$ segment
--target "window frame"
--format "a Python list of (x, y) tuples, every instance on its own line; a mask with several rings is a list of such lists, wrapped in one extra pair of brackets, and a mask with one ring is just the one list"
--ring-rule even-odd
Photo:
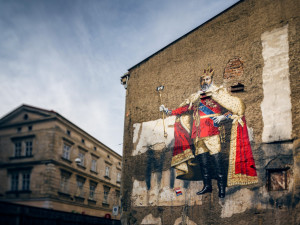
[[(11, 141), (13, 146), (11, 150), (12, 150), (10, 159), (15, 159), (31, 157), (33, 156), (34, 148), (35, 147), (34, 143), (35, 139), (35, 135), (33, 133), (32, 135), (20, 136), (15, 137), (11, 137)], [(29, 143), (31, 144), (28, 144)]]
[(97, 172), (97, 159), (93, 158), (92, 157), (91, 164), (91, 171), (93, 172)]
[(107, 204), (108, 206), (109, 202), (109, 199), (110, 187), (104, 186), (103, 197), (103, 201), (102, 202), (103, 204)]
[(77, 193), (77, 196), (84, 198), (85, 192), (84, 194), (84, 189), (85, 179), (81, 177), (77, 177), (76, 181), (77, 187), (77, 191), (78, 189), (79, 193)]
[(25, 151), (24, 153), (25, 157), (30, 157), (32, 156), (33, 146), (33, 140), (31, 139), (26, 139), (24, 140), (25, 146)]
[(18, 140), (14, 142), (14, 157), (22, 157), (22, 140)]
[(70, 180), (71, 174), (62, 171), (61, 173), (60, 186), (60, 190), (63, 194), (64, 193), (68, 194), (69, 192)]
[(63, 142), (63, 149), (62, 158), (68, 160), (70, 160), (71, 156), (71, 147), (73, 146), (65, 142)]
[(121, 173), (119, 172), (117, 172), (117, 177), (116, 181), (119, 182), (121, 182)]
[(31, 172), (29, 171), (23, 171), (22, 174), (22, 191), (29, 191), (30, 189), (30, 184)]
[(91, 200), (95, 200), (96, 198), (95, 199), (97, 184), (96, 183), (90, 182), (89, 191), (89, 199)]
[(78, 154), (78, 158), (80, 158), (80, 162), (76, 164), (82, 167), (85, 167), (85, 153), (84, 153), (81, 151), (79, 151)]
[(11, 192), (15, 193), (20, 192), (20, 193), (25, 192), (31, 192), (31, 187), (30, 189), (31, 182), (31, 178), (32, 168), (28, 168), (28, 167), (26, 168), (19, 168), (11, 170), (8, 170), (9, 180), (9, 186), (10, 184), (9, 191), (7, 192)]
[(15, 172), (11, 172), (10, 177), (10, 191), (19, 191), (19, 171), (13, 171)]
[(106, 165), (105, 170), (105, 177), (109, 178), (110, 176), (110, 167)]

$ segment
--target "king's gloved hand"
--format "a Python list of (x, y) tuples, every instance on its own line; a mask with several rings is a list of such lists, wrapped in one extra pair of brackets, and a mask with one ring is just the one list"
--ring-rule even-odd
[(164, 113), (168, 114), (169, 111), (168, 108), (167, 108), (163, 105), (162, 104), (159, 108), (160, 113), (161, 112), (165, 112)]
[(218, 124), (223, 121), (227, 119), (224, 115), (219, 115), (221, 116), (217, 116), (212, 118), (214, 122), (214, 123)]

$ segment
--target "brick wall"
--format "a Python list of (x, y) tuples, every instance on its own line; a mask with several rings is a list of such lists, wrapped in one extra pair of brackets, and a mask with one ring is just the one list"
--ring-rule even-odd
[[(123, 222), (129, 224), (234, 224), (298, 224), (299, 220), (296, 215), (299, 210), (299, 189), (297, 176), (299, 176), (298, 149), (295, 144), (299, 138), (300, 121), (298, 96), (300, 92), (299, 69), (299, 27), (300, 21), (299, 12), (300, 8), (298, 0), (244, 0), (220, 15), (204, 24), (175, 42), (129, 70), (130, 77), (127, 88), (124, 136), (124, 151), (122, 183), (123, 209)], [(162, 115), (158, 109), (162, 103), (170, 109), (174, 109), (186, 98), (199, 89), (199, 75), (210, 64), (215, 70), (214, 81), (217, 86), (222, 85), (230, 90), (232, 86), (242, 84), (244, 90), (230, 93), (241, 99), (246, 105), (245, 114), (259, 181), (256, 185), (227, 187), (226, 199), (219, 199), (216, 192), (200, 196), (195, 196), (195, 190), (202, 188), (202, 181), (182, 181), (174, 178), (174, 172), (170, 167), (173, 140), (170, 132), (166, 138), (163, 137), (163, 124)], [(284, 79), (289, 79), (289, 85), (281, 89), (290, 88), (290, 97), (284, 97), (283, 104), (291, 101), (291, 127), (282, 124), (283, 132), (291, 132), (291, 138), (262, 141), (263, 129), (266, 124), (262, 115), (266, 109), (261, 107), (265, 94), (263, 74), (266, 74), (266, 59), (263, 55), (263, 34), (268, 34), (286, 28), (288, 38), (288, 60), (284, 65), (288, 65), (288, 72)], [(277, 191), (268, 191), (268, 181), (273, 177), (266, 174), (275, 170), (288, 171), (287, 189)], [(167, 132), (174, 130), (172, 118), (165, 118)], [(271, 67), (271, 82), (277, 83), (277, 79), (281, 79), (279, 71), (276, 76)], [(156, 89), (159, 85), (164, 85), (161, 100)], [(179, 186), (184, 195), (176, 196), (173, 190)], [(229, 137), (224, 144), (224, 155), (228, 154)], [(277, 116), (284, 117), (286, 113), (278, 112)], [(213, 181), (214, 190), (217, 190), (216, 181)], [(273, 182), (280, 182), (282, 176)], [(282, 39), (275, 39), (279, 44)], [(276, 124), (275, 118), (270, 122)], [(270, 108), (273, 102), (269, 102)]]

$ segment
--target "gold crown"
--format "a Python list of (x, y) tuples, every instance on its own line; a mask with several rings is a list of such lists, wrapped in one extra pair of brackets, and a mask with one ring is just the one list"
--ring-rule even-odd
[(202, 73), (201, 77), (204, 76), (209, 76), (207, 75), (213, 76), (214, 72), (214, 69), (209, 65), (207, 69), (204, 69), (203, 74)]

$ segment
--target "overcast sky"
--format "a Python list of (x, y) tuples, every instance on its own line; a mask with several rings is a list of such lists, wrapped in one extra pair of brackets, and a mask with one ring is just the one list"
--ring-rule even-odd
[(125, 89), (120, 83), (120, 78), (128, 69), (237, 2), (237, 0), (25, 0), (0, 0), (0, 119), (4, 116), (21, 105), (26, 104), (49, 110), (54, 110), (121, 155), (122, 151), (125, 99)]

